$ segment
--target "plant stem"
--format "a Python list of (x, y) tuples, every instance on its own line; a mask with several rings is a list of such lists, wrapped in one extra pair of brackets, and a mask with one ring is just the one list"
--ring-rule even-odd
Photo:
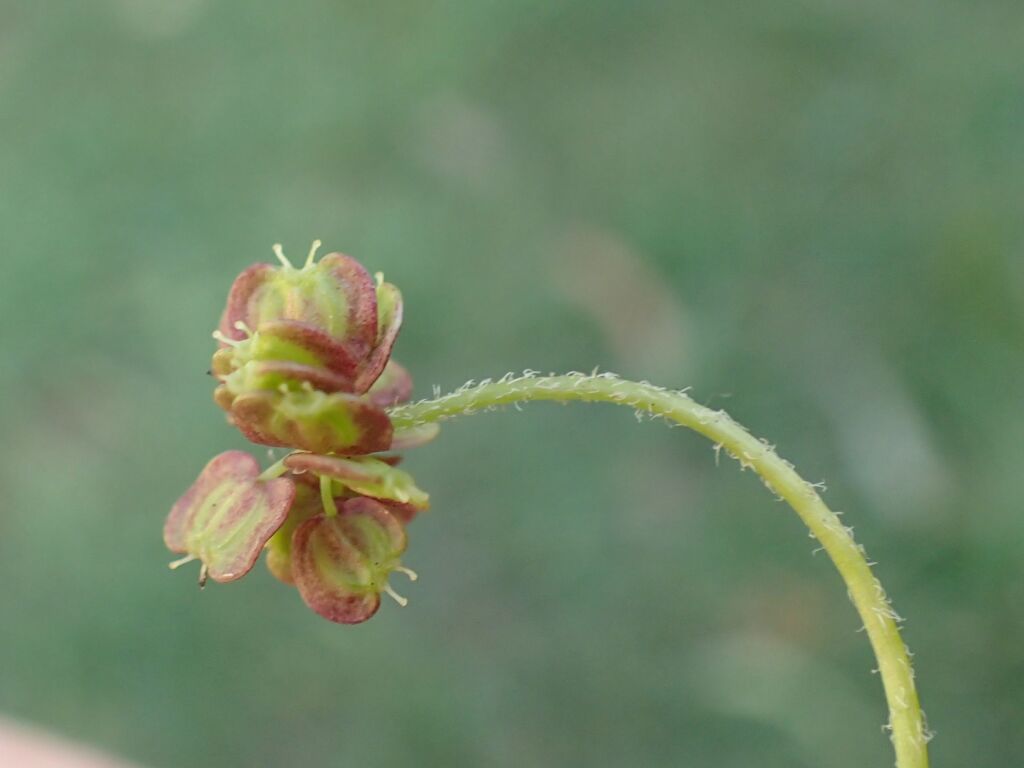
[(744, 468), (752, 468), (771, 491), (787, 501), (826, 551), (847, 586), (850, 597), (863, 622), (876, 657), (889, 711), (889, 727), (896, 755), (896, 768), (928, 768), (927, 744), (929, 736), (919, 702), (909, 655), (900, 635), (897, 617), (852, 533), (824, 503), (814, 486), (802, 479), (788, 462), (780, 458), (769, 444), (752, 436), (726, 413), (699, 405), (684, 393), (622, 379), (609, 374), (576, 374), (541, 376), (530, 372), (520, 377), (468, 384), (456, 391), (435, 399), (394, 407), (388, 412), (396, 429), (420, 425), (530, 400), (604, 402), (628, 406), (689, 428), (705, 436), (740, 462)]

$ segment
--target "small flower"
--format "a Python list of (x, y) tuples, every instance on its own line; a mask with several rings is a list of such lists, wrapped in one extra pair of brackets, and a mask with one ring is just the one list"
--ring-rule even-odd
[(193, 484), (171, 509), (164, 527), (164, 540), (170, 551), (188, 555), (172, 564), (172, 568), (197, 559), (201, 561), (200, 584), (204, 584), (207, 576), (218, 582), (229, 582), (242, 577), (251, 569), (267, 541), (284, 522), (295, 497), (295, 483), (287, 478), (262, 479), (257, 459), (242, 451), (229, 451), (220, 454), (209, 462)]
[(292, 535), (291, 574), (304, 601), (317, 613), (333, 622), (349, 624), (359, 623), (372, 617), (379, 608), (381, 593), (387, 593), (403, 606), (407, 601), (392, 589), (388, 581), (391, 572), (402, 572), (415, 580), (415, 573), (401, 566), (400, 559), (408, 541), (403, 526), (383, 505), (371, 499), (358, 497), (343, 503), (336, 515), (317, 515), (300, 524)]
[[(334, 252), (315, 262), (315, 255), (320, 243), (316, 240), (302, 269), (293, 267), (277, 244), (274, 250), (282, 264), (279, 268), (264, 264), (254, 265), (241, 274), (232, 286), (217, 334), (223, 345), (248, 341), (255, 332), (272, 335), (272, 342), (263, 344), (270, 349), (244, 350), (241, 357), (256, 360), (291, 360), (325, 367), (350, 378), (348, 391), (357, 394), (365, 393), (384, 370), (402, 322), (402, 299), (398, 289), (378, 275), (377, 282), (354, 258)], [(313, 358), (302, 361), (295, 357)]]
[(410, 475), (393, 467), (399, 457), (387, 457), (387, 460), (370, 457), (346, 458), (294, 452), (281, 461), (282, 466), (291, 469), (289, 476), (296, 484), (296, 496), (287, 519), (267, 543), (267, 565), (272, 574), (285, 584), (295, 585), (292, 569), (293, 534), (300, 524), (320, 514), (333, 515), (349, 501), (359, 498), (368, 498), (379, 503), (402, 525), (407, 525), (419, 513), (429, 508), (429, 496), (416, 487)]
[(275, 245), (282, 266), (256, 265), (244, 271), (234, 283), (216, 336), (221, 346), (214, 355), (210, 372), (220, 380), (214, 399), (228, 414), (230, 420), (252, 441), (269, 445), (283, 445), (319, 453), (361, 454), (388, 449), (392, 441), (391, 425), (383, 409), (409, 398), (413, 386), (406, 370), (388, 358), (402, 320), (402, 300), (397, 288), (378, 277), (377, 283), (352, 257), (332, 253), (315, 263), (316, 241), (302, 270), (294, 268)]

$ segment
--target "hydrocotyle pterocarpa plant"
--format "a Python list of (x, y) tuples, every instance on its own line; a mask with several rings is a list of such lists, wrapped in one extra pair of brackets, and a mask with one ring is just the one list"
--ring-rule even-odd
[(199, 582), (231, 582), (249, 573), (264, 550), (269, 571), (282, 582), (295, 586), (307, 605), (330, 622), (360, 624), (377, 613), (383, 593), (406, 605), (390, 583), (396, 573), (415, 581), (417, 574), (402, 564), (409, 523), (429, 506), (428, 497), (398, 465), (397, 452), (427, 443), (437, 435), (441, 420), (535, 400), (604, 402), (626, 406), (698, 432), (759, 476), (772, 493), (788, 502), (833, 561), (862, 620), (877, 660), (889, 711), (889, 724), (898, 768), (927, 768), (929, 735), (919, 703), (910, 657), (899, 633), (899, 619), (854, 537), (811, 485), (765, 441), (754, 437), (725, 413), (698, 404), (684, 393), (607, 374), (521, 375), (469, 383), (449, 394), (411, 403), (411, 375), (390, 356), (402, 322), (402, 294), (379, 274), (373, 277), (355, 259), (335, 252), (316, 260), (317, 240), (301, 269), (291, 265), (278, 244), (273, 247), (280, 265), (256, 264), (242, 272), (231, 287), (218, 329), (210, 373), (219, 381), (213, 397), (232, 423), (253, 443), (287, 449), (286, 456), (265, 469), (248, 453), (230, 450), (213, 458), (169, 512), (163, 536), (170, 551), (182, 555), (171, 567), (199, 560)]

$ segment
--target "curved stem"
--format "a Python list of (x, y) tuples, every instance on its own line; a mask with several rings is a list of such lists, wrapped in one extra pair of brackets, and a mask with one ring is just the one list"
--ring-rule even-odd
[(744, 468), (751, 467), (770, 490), (787, 501), (826, 551), (847, 586), (850, 597), (863, 622), (876, 657), (889, 709), (889, 725), (898, 768), (928, 768), (927, 743), (929, 737), (917, 696), (909, 655), (896, 625), (899, 620), (851, 532), (825, 504), (814, 487), (800, 477), (789, 463), (779, 457), (769, 444), (754, 437), (721, 410), (712, 410), (697, 403), (684, 393), (624, 380), (610, 374), (592, 375), (577, 374), (542, 376), (529, 373), (519, 377), (469, 384), (448, 395), (393, 408), (388, 412), (396, 429), (426, 424), (505, 405), (536, 400), (606, 402), (628, 406), (689, 428), (705, 436), (738, 460)]

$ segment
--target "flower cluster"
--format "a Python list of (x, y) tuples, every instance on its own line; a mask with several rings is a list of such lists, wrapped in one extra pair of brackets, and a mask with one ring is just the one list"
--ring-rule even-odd
[(335, 252), (316, 261), (317, 240), (301, 270), (294, 267), (275, 245), (280, 266), (257, 264), (244, 271), (234, 282), (215, 337), (219, 343), (210, 368), (219, 383), (213, 396), (230, 420), (251, 442), (293, 449), (280, 461), (263, 471), (254, 457), (242, 451), (229, 451), (214, 457), (172, 509), (163, 528), (167, 548), (185, 556), (171, 564), (173, 568), (193, 560), (201, 560), (200, 581), (233, 582), (250, 571), (265, 548), (269, 570), (282, 582), (295, 585), (305, 602), (320, 615), (339, 623), (358, 623), (371, 617), (379, 607), (381, 592), (406, 603), (388, 584), (391, 573), (415, 574), (399, 562), (406, 546), (405, 524), (428, 506), (428, 498), (397, 465), (400, 458), (388, 452), (421, 444), (436, 436), (436, 427), (394, 431), (386, 409), (411, 397), (410, 374), (389, 356), (403, 318), (401, 293), (378, 274), (375, 281), (355, 259)]

